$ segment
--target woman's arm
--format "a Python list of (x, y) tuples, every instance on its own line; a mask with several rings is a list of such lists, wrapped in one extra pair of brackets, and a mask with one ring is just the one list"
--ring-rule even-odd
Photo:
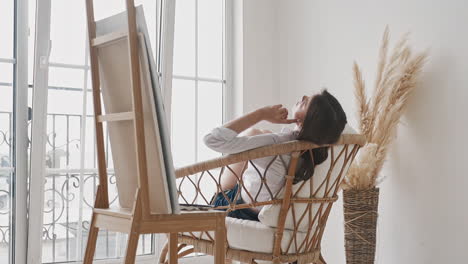
[(238, 136), (239, 133), (254, 125), (260, 121), (265, 120), (274, 123), (283, 123), (283, 124), (295, 122), (295, 120), (287, 119), (287, 110), (279, 105), (264, 107), (227, 123), (223, 126), (214, 129), (204, 137), (204, 142), (206, 146), (218, 152), (228, 154), (236, 153), (255, 148), (276, 143), (278, 135), (274, 134), (266, 134), (251, 136)]
[(223, 125), (225, 128), (229, 128), (237, 133), (240, 133), (258, 123), (263, 120), (278, 124), (290, 124), (296, 122), (296, 120), (287, 118), (288, 114), (288, 110), (280, 105), (274, 105), (261, 108), (240, 117), (229, 122)]

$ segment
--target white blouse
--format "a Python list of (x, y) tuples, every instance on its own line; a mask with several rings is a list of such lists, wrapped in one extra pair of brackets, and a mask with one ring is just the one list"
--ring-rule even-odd
[[(290, 159), (290, 155), (280, 155), (273, 161), (274, 157), (268, 157), (257, 159), (252, 161), (255, 167), (250, 163), (243, 175), (244, 186), (252, 196), (252, 198), (241, 190), (241, 196), (245, 203), (251, 203), (253, 199), (258, 202), (271, 200), (270, 191), (274, 198), (283, 186), (285, 181), (285, 177)], [(222, 127), (217, 127), (204, 137), (204, 142), (206, 146), (215, 151), (225, 154), (233, 154), (268, 145), (282, 143), (287, 141), (296, 140), (297, 134), (289, 129), (283, 129), (281, 133), (271, 133), (252, 136), (238, 136), (238, 133), (228, 128)], [(266, 181), (269, 188), (262, 184), (261, 178), (259, 172), (263, 175), (267, 166), (268, 168)], [(262, 206), (254, 208), (259, 211)]]

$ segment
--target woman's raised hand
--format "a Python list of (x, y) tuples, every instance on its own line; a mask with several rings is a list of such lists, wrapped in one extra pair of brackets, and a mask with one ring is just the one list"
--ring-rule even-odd
[(280, 104), (279, 105), (267, 106), (260, 109), (259, 110), (260, 114), (261, 112), (262, 119), (276, 124), (289, 124), (294, 123), (298, 120), (294, 119), (288, 119), (288, 110), (285, 108)]

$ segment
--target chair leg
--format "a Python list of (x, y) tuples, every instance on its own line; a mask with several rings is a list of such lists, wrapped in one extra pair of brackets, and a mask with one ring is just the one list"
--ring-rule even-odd
[(128, 239), (125, 257), (125, 264), (134, 264), (135, 262), (136, 253), (138, 244), (139, 237), (139, 233), (133, 231), (129, 234)]
[(93, 212), (92, 220), (90, 225), (90, 229), (89, 231), (87, 244), (85, 254), (83, 261), (83, 264), (92, 264), (95, 252), (97, 239), (99, 230), (100, 229), (95, 226), (95, 216)]
[(169, 236), (169, 264), (177, 264), (178, 260), (178, 240), (177, 233), (170, 233)]

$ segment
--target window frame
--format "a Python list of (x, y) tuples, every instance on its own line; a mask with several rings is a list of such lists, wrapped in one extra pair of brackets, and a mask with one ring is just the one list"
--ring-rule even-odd
[(12, 125), (12, 139), (11, 156), (12, 160), (10, 169), (11, 173), (10, 196), (10, 223), (9, 262), (19, 264), (26, 263), (27, 237), (27, 197), (28, 161), (27, 157), (28, 149), (28, 110), (27, 105), (28, 89), (28, 1), (14, 1), (13, 12), (13, 58), (3, 58), (1, 62), (13, 65), (12, 88), (13, 92)]
[(27, 237), (27, 197), (28, 162), (27, 158), (28, 144), (28, 109), (27, 107), (28, 79), (28, 4), (26, 1), (13, 1), (13, 30), (12, 39), (13, 43), (12, 58), (0, 57), (0, 63), (8, 65), (13, 68), (12, 75), (12, 83), (0, 83), (0, 86), (11, 86), (13, 103), (10, 122), (11, 134), (11, 145), (10, 149), (11, 159), (10, 167), (1, 167), (0, 171), (5, 172), (10, 174), (9, 197), (9, 228), (8, 259), (9, 263), (21, 264), (26, 263)]
[[(195, 3), (195, 11), (196, 13), (194, 26), (195, 28), (195, 76), (174, 75), (173, 72), (174, 33), (176, 16), (164, 21), (169, 24), (169, 27), (162, 22), (164, 18), (159, 12), (161, 29), (158, 38), (157, 54), (161, 56), (161, 60), (157, 63), (158, 73), (161, 78), (161, 82), (167, 117), (172, 134), (171, 114), (172, 112), (172, 96), (173, 80), (189, 80), (195, 82), (195, 108), (197, 112), (198, 92), (198, 83), (201, 81), (212, 83), (222, 83), (222, 101), (223, 108), (222, 121), (223, 123), (230, 119), (234, 116), (233, 109), (234, 98), (232, 70), (233, 68), (233, 11), (233, 0), (223, 0), (223, 31), (222, 42), (223, 40), (222, 55), (222, 74), (221, 79), (207, 78), (198, 76), (198, 47), (198, 0), (193, 0)], [(196, 120), (193, 138), (195, 142), (195, 162), (198, 162), (198, 114), (195, 113)], [(169, 2), (171, 6), (164, 6), (159, 10), (174, 10), (173, 14), (175, 14), (176, 1), (158, 0), (162, 2), (161, 6)], [(158, 251), (154, 253), (158, 255), (162, 248), (157, 248), (162, 245), (161, 236), (155, 236), (154, 239), (159, 241), (155, 244)], [(161, 36), (166, 34), (172, 29), (172, 38), (167, 38), (161, 44)], [(204, 255), (198, 254), (186, 256), (185, 258), (197, 257), (205, 263)], [(171, 51), (162, 52), (165, 47), (170, 47)], [(170, 56), (170, 58), (164, 58), (164, 54)], [(168, 67), (172, 70), (165, 71)], [(155, 255), (155, 261), (157, 260)]]
[(198, 70), (199, 58), (198, 53), (198, 37), (199, 33), (198, 26), (198, 4), (199, 0), (194, 0), (195, 20), (194, 26), (195, 36), (194, 40), (195, 50), (195, 56), (194, 63), (195, 65), (194, 76), (173, 74), (172, 79), (175, 80), (185, 80), (194, 81), (195, 105), (195, 127), (194, 135), (195, 147), (194, 151), (195, 155), (195, 162), (201, 161), (198, 158), (198, 148), (199, 144), (198, 139), (198, 90), (199, 82), (216, 83), (222, 83), (222, 110), (223, 108), (222, 119), (223, 123), (230, 119), (234, 116), (233, 109), (234, 97), (232, 76), (233, 62), (233, 0), (221, 0), (223, 4), (223, 10), (222, 45), (222, 74), (220, 79), (200, 76)]

